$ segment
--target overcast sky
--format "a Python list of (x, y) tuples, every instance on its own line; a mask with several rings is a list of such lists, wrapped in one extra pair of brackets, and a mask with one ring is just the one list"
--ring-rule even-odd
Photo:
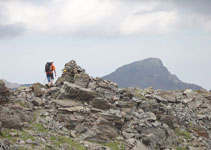
[(172, 74), (176, 74), (182, 81), (197, 84), (207, 89), (211, 89), (211, 0), (0, 0), (0, 77), (12, 82), (25, 83), (43, 82), (45, 78), (44, 67), (46, 62), (53, 59), (59, 76), (63, 68), (64, 64), (73, 59), (81, 66), (92, 76), (103, 76), (112, 72), (120, 66), (139, 60), (151, 57), (160, 58)]

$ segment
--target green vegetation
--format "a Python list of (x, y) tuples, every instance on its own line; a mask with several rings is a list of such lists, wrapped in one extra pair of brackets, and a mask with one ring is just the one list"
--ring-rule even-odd
[[(175, 130), (177, 137), (178, 135), (177, 142), (179, 144), (181, 144), (185, 142), (185, 140), (190, 140), (191, 138), (191, 134), (188, 132), (183, 130), (177, 129)], [(186, 149), (188, 148), (184, 147), (179, 146), (181, 147), (176, 147), (176, 150), (188, 150)]]
[(7, 139), (10, 141), (12, 140), (13, 142), (13, 139), (10, 133), (15, 131), (7, 129), (2, 130), (4, 131), (1, 131), (0, 135), (0, 139), (6, 138)]
[(22, 107), (26, 107), (25, 103), (22, 102), (20, 101), (16, 103), (18, 105)]
[(70, 145), (69, 149), (71, 150), (71, 147), (75, 148), (77, 150), (85, 150), (87, 149), (78, 143), (74, 141), (70, 138), (69, 137), (61, 136), (55, 137), (57, 136), (51, 136), (50, 139), (55, 146), (59, 147), (61, 144), (66, 143)]
[(184, 147), (177, 147), (176, 150), (188, 150)]
[(98, 143), (100, 144), (107, 147), (111, 148), (113, 150), (125, 150), (125, 145), (122, 144), (118, 142), (110, 142), (106, 143)]
[(142, 100), (146, 101), (150, 100), (148, 99), (143, 95), (141, 94), (141, 90), (139, 89), (135, 89), (135, 97), (136, 97)]
[[(23, 140), (24, 141), (26, 141), (28, 139), (32, 139), (30, 140), (35, 141), (35, 138), (26, 131), (25, 130), (21, 131), (12, 129), (5, 129), (1, 132), (0, 137), (0, 139), (6, 139), (13, 143), (17, 142), (17, 136)], [(13, 134), (15, 135), (12, 135)]]
[(49, 130), (45, 128), (44, 127), (42, 124), (36, 123), (37, 124), (33, 124), (33, 126), (36, 131), (43, 132), (48, 132)]
[(189, 132), (182, 130), (176, 129), (175, 131), (178, 137), (179, 136), (180, 136), (187, 140), (190, 139), (191, 139), (191, 134)]
[(30, 140), (35, 141), (35, 138), (27, 132), (26, 131), (22, 131), (20, 135), (21, 139), (25, 141), (28, 139), (32, 139)]

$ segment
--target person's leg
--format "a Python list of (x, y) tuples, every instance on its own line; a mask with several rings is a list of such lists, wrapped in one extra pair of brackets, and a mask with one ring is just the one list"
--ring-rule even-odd
[(54, 78), (53, 73), (51, 76), (50, 86), (53, 86)]
[(49, 76), (47, 76), (48, 83), (48, 87), (50, 87), (51, 83), (51, 77)]
[(50, 85), (53, 86), (54, 79), (51, 79)]

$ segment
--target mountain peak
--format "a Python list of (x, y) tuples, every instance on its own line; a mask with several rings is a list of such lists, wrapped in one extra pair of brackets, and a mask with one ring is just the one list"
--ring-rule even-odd
[(201, 89), (201, 87), (197, 85), (185, 83), (180, 80), (177, 76), (171, 74), (168, 70), (163, 64), (161, 60), (158, 58), (148, 58), (143, 60), (134, 62), (130, 64), (126, 65), (123, 66), (119, 68), (114, 72), (110, 74), (103, 77), (104, 79), (113, 81), (117, 83), (121, 87), (137, 87), (144, 88), (153, 87), (154, 89), (173, 90), (183, 90), (188, 88), (193, 89)]
[(145, 62), (157, 64), (163, 64), (161, 60), (162, 59), (156, 58), (146, 58), (148, 59), (141, 60), (141, 62)]
[(132, 64), (140, 65), (144, 64), (149, 66), (150, 65), (155, 66), (159, 67), (157, 66), (162, 67), (163, 67), (163, 63), (162, 63), (161, 59), (157, 58), (149, 58), (139, 61), (133, 62)]

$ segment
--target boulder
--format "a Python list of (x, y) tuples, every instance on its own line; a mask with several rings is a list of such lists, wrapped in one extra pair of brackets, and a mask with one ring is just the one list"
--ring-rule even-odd
[(23, 125), (20, 118), (17, 114), (6, 114), (5, 112), (1, 112), (0, 117), (0, 121), (2, 122), (2, 126), (6, 128), (15, 129), (22, 129)]
[(170, 103), (176, 103), (176, 94), (174, 92), (168, 91), (162, 91), (158, 94), (157, 95), (163, 98), (164, 99), (165, 99)]
[(10, 141), (6, 139), (7, 140), (1, 140), (0, 143), (0, 149), (3, 150), (10, 150)]
[(123, 117), (117, 116), (115, 113), (114, 115), (105, 113), (100, 113), (100, 117), (105, 118), (103, 119), (107, 120), (107, 122), (108, 126), (112, 126), (111, 127), (116, 129), (117, 131), (122, 129), (122, 126), (123, 128), (125, 118)]
[(172, 129), (175, 129), (176, 125), (175, 127), (176, 120), (174, 116), (168, 115), (161, 115), (160, 119), (159, 120), (160, 122), (165, 123)]
[(9, 97), (11, 93), (10, 92), (8, 88), (6, 86), (3, 80), (0, 80), (0, 103), (3, 104), (8, 102), (9, 101)]
[(44, 100), (38, 97), (34, 97), (36, 98), (33, 98), (32, 103), (34, 106), (40, 106), (44, 105)]
[(87, 129), (84, 125), (79, 124), (75, 127), (75, 131), (77, 131), (79, 133), (85, 132)]
[(99, 142), (103, 142), (110, 141), (114, 139), (118, 136), (118, 132), (113, 128), (111, 126), (100, 124), (102, 125), (94, 126), (80, 137), (81, 138), (83, 138), (83, 140), (94, 141)]
[(36, 83), (32, 85), (32, 90), (34, 93), (36, 97), (40, 97), (44, 94), (45, 90), (43, 88), (45, 87), (43, 85), (39, 83)]
[(75, 74), (74, 79), (74, 84), (75, 84), (84, 88), (87, 88), (89, 84), (90, 80), (90, 77), (86, 74)]
[(6, 128), (15, 129), (22, 129), (23, 125), (24, 125), (23, 122), (27, 122), (31, 121), (31, 115), (32, 117), (31, 113), (27, 112), (21, 108), (13, 107), (9, 108), (5, 107), (0, 107), (0, 122), (2, 122), (2, 127)]
[(197, 135), (202, 137), (209, 138), (209, 134), (206, 130), (205, 128), (195, 125), (192, 127), (191, 128)]
[(99, 97), (97, 98), (95, 98), (91, 103), (92, 107), (103, 110), (107, 110), (111, 108), (112, 106), (107, 100)]
[(127, 144), (127, 148), (131, 150), (149, 150), (143, 143), (133, 138), (129, 138), (126, 140)]
[(165, 139), (166, 135), (166, 134), (165, 130), (157, 128), (153, 129), (154, 128), (150, 128), (146, 129), (143, 129), (141, 134), (142, 140), (143, 143), (147, 146), (152, 148), (153, 149), (154, 149), (159, 146), (159, 149), (161, 149), (167, 144)]

